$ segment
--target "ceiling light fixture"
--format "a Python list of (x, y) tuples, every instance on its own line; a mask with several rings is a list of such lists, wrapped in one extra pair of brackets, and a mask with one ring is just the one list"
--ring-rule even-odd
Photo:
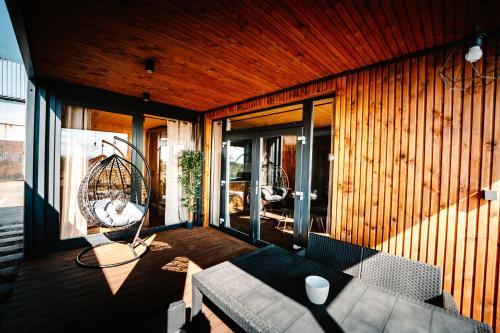
[(150, 99), (150, 93), (148, 92), (143, 92), (143, 101), (148, 102)]
[(472, 41), (472, 43), (467, 52), (465, 55), (465, 60), (471, 63), (472, 63), (476, 62), (482, 58), (483, 54), (483, 52), (481, 48), (482, 42), (486, 34), (482, 33), (477, 33), (474, 37)]
[(145, 71), (150, 74), (154, 72), (155, 63), (154, 59), (146, 59), (145, 62)]

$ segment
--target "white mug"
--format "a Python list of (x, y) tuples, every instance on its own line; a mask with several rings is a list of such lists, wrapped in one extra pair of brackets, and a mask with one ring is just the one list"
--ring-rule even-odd
[(305, 283), (306, 293), (309, 299), (313, 304), (320, 305), (324, 304), (328, 296), (330, 284), (326, 279), (319, 276), (312, 275), (305, 278)]

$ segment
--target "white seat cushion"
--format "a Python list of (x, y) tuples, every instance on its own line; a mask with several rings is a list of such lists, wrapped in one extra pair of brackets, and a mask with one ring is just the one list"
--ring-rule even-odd
[(104, 199), (96, 201), (93, 205), (94, 212), (101, 222), (106, 225), (111, 225), (112, 221), (109, 215), (105, 210), (106, 206), (110, 201), (109, 197), (108, 199)]
[(142, 218), (145, 211), (145, 207), (128, 202), (123, 210), (121, 214), (118, 214), (113, 204), (109, 198), (96, 201), (94, 205), (94, 211), (96, 215), (102, 223), (104, 225), (110, 227), (118, 227), (127, 225), (135, 223), (141, 221)]
[(261, 191), (262, 199), (269, 202), (275, 202), (280, 201), (284, 198), (283, 197), (277, 194), (274, 194), (274, 188), (271, 186), (262, 186)]

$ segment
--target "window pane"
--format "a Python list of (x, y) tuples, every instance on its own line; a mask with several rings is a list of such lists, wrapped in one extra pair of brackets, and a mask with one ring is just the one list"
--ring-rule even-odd
[(188, 220), (188, 214), (182, 200), (182, 188), (178, 180), (181, 171), (179, 163), (179, 156), (182, 151), (186, 149), (194, 149), (194, 144), (192, 134), (192, 123), (183, 121), (147, 115), (144, 120), (143, 131), (143, 135), (145, 142), (144, 151), (151, 170), (151, 186), (150, 209), (144, 225), (146, 227), (153, 227), (174, 224)]
[(127, 145), (121, 142), (116, 142), (116, 148), (105, 142), (114, 143), (113, 137), (117, 136), (130, 142), (132, 133), (132, 117), (130, 116), (79, 107), (63, 106), (62, 112), (61, 131), (61, 191), (60, 238), (65, 239), (84, 236), (88, 234), (110, 231), (104, 228), (88, 226), (78, 207), (78, 193), (79, 187), (89, 168), (95, 161), (103, 156), (110, 156), (114, 153), (121, 154), (129, 161), (131, 152)]
[(259, 112), (252, 113), (230, 118), (228, 120), (227, 130), (238, 130), (259, 127), (291, 123), (302, 122), (302, 111), (303, 107), (302, 104), (293, 105)]
[(329, 157), (333, 152), (332, 147), (333, 98), (320, 100), (314, 102), (314, 137), (312, 163), (312, 168), (314, 175), (311, 180), (311, 221), (312, 225), (310, 230), (313, 232), (326, 233), (330, 222), (328, 213), (330, 200), (331, 184), (331, 168), (334, 164), (330, 162)]

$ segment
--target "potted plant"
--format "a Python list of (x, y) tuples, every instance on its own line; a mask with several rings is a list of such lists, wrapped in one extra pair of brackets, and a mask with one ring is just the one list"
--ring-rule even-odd
[(188, 218), (185, 225), (189, 228), (192, 228), (194, 219), (194, 214), (197, 210), (197, 200), (200, 196), (202, 169), (202, 153), (197, 151), (188, 149), (182, 151), (179, 157), (179, 160), (181, 168), (181, 174), (177, 177), (182, 186), (183, 190), (183, 203), (188, 212)]

